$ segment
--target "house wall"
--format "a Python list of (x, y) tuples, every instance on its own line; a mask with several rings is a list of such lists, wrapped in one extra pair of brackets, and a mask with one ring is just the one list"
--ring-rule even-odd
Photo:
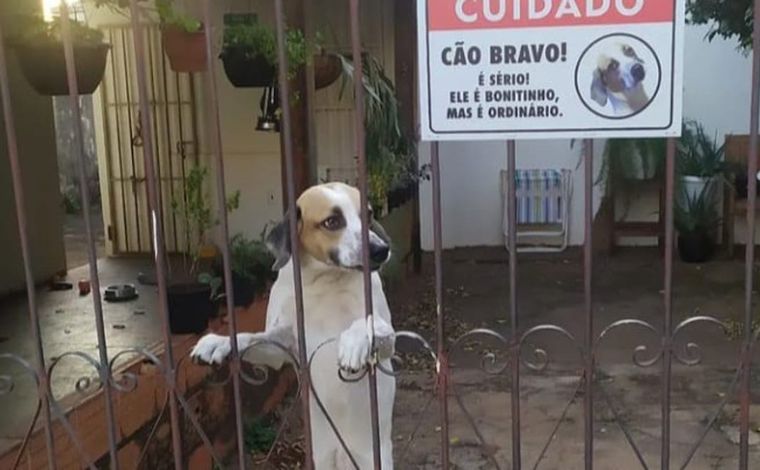
[[(255, 131), (263, 89), (234, 88), (227, 79), (221, 61), (216, 59), (217, 96), (219, 105), (227, 192), (241, 191), (240, 208), (229, 215), (230, 234), (241, 233), (251, 237), (257, 237), (268, 223), (282, 219), (282, 206), (280, 134)], [(350, 85), (342, 94), (340, 80), (331, 87), (316, 92), (315, 108), (318, 160), (317, 166), (323, 173), (325, 168), (342, 168), (354, 164), (353, 115)], [(393, 77), (393, 49), (392, 2), (365, 2), (362, 7), (363, 37), (365, 48), (381, 59), (386, 66), (388, 76)], [(348, 13), (348, 4), (343, 0), (331, 0), (321, 3), (313, 19), (315, 29), (321, 33), (325, 48), (331, 51), (350, 52)], [(222, 48), (223, 15), (227, 13), (257, 13), (261, 21), (274, 26), (273, 2), (269, 0), (228, 0), (214, 10), (214, 44), (217, 52)], [(200, 162), (214, 167), (210, 142), (212, 126), (207, 110), (207, 74), (196, 74)], [(90, 24), (102, 25), (125, 22), (129, 19), (101, 9), (88, 11)], [(203, 16), (200, 3), (193, 1), (179, 2), (199, 19)], [(99, 154), (106, 150), (99, 132)], [(210, 194), (215, 195), (213, 176), (210, 182)], [(101, 165), (101, 182), (107, 181), (103, 172), (104, 165)], [(104, 219), (108, 225), (109, 216), (105, 213)], [(104, 199), (104, 208), (109, 206)], [(96, 103), (96, 109), (103, 106)], [(104, 197), (108, 197), (104, 187)]]
[[(51, 99), (37, 94), (27, 83), (21, 74), (14, 53), (9, 51), (7, 58), (14, 117), (22, 175), (25, 192), (32, 265), (35, 281), (41, 282), (66, 268), (63, 234), (63, 214), (59, 190), (53, 108)], [(5, 123), (0, 115), (0, 213), (4, 215), (6, 223), (0, 224), (0, 257), (3, 261), (3, 266), (0, 270), (0, 295), (21, 289), (25, 287), (24, 268), (21, 253), (7, 145)], [(0, 2), (0, 19), (8, 17), (12, 3)]]
[[(499, 171), (506, 168), (506, 145), (502, 142), (440, 143), (442, 190), (443, 243), (446, 248), (483, 245), (503, 245), (504, 241), (501, 228), (503, 201), (500, 192)], [(708, 28), (704, 26), (687, 26), (685, 43), (684, 104), (684, 118), (699, 120), (710, 133), (716, 132), (720, 141), (727, 133), (747, 133), (749, 128), (749, 113), (751, 58), (736, 50), (736, 42), (717, 39), (710, 43), (703, 39)], [(522, 141), (517, 143), (517, 168), (566, 168), (574, 170), (574, 191), (571, 204), (571, 224), (570, 243), (575, 246), (583, 243), (583, 174), (578, 147), (571, 148), (567, 140), (550, 141)], [(421, 203), (422, 245), (425, 250), (432, 250), (432, 212), (430, 183), (425, 183), (421, 189)], [(644, 220), (656, 217), (657, 199), (655, 194), (639, 194), (632, 204), (629, 219)], [(595, 146), (595, 174), (601, 165), (604, 141), (596, 141)], [(421, 145), (421, 163), (429, 162), (430, 145)], [(594, 188), (594, 211), (598, 210), (602, 193), (599, 187)], [(737, 240), (743, 240), (744, 224), (739, 220), (737, 230)], [(621, 241), (625, 243), (643, 243), (640, 239)], [(643, 240), (644, 243), (653, 243), (657, 240)]]

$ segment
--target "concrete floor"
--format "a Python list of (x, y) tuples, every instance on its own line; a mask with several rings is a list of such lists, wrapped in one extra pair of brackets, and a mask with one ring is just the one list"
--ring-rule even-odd
[[(156, 287), (139, 285), (136, 279), (138, 272), (151, 272), (151, 260), (129, 259), (100, 259), (98, 266), (102, 288), (115, 283), (132, 283), (138, 287), (139, 299), (122, 303), (102, 302), (109, 357), (134, 346), (147, 347), (156, 343), (161, 337), (160, 321), (156, 311)], [(70, 271), (67, 280), (76, 287), (67, 291), (51, 291), (44, 287), (38, 288), (37, 301), (46, 363), (67, 352), (81, 351), (97, 359), (98, 354), (92, 294), (80, 297), (76, 288), (78, 279), (89, 279), (89, 266), (84, 266)], [(0, 449), (23, 436), (37, 404), (36, 392), (32, 379), (23, 373), (20, 367), (8, 360), (0, 361), (0, 374), (9, 374), (15, 382), (13, 391), (0, 399)], [(33, 364), (36, 360), (25, 293), (0, 300), (0, 353), (12, 353)], [(54, 395), (59, 398), (75, 392), (75, 383), (79, 378), (96, 376), (93, 367), (80, 358), (69, 357), (62, 360), (53, 373), (51, 384)]]

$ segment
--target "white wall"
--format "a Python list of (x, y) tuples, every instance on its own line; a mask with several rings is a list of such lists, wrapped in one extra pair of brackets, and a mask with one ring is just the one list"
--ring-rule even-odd
[[(440, 143), (442, 191), (443, 242), (445, 248), (486, 245), (504, 245), (501, 225), (503, 205), (500, 189), (500, 171), (506, 168), (506, 145), (502, 142)], [(717, 132), (720, 140), (728, 133), (747, 133), (749, 128), (749, 107), (751, 59), (737, 50), (734, 42), (717, 39), (710, 43), (703, 39), (708, 28), (704, 26), (687, 26), (686, 31), (684, 89), (684, 117), (701, 121), (709, 132)], [(571, 204), (571, 245), (580, 245), (583, 241), (583, 168), (579, 164), (579, 147), (571, 149), (568, 140), (550, 141), (523, 141), (517, 143), (517, 168), (568, 168), (574, 170), (574, 192)], [(430, 183), (424, 183), (421, 189), (421, 203), (422, 245), (425, 250), (432, 250), (432, 204)], [(657, 209), (657, 198), (643, 195), (631, 209), (631, 218), (650, 218)], [(595, 146), (595, 170), (601, 166), (601, 152), (605, 141), (596, 141)], [(429, 161), (429, 145), (421, 145), (420, 150), (421, 164)], [(596, 213), (600, 203), (600, 188), (595, 187), (594, 208)], [(743, 229), (737, 228), (737, 239), (741, 240)]]

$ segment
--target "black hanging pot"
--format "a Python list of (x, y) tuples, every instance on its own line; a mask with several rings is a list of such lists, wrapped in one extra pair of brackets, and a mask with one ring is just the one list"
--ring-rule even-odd
[(700, 232), (679, 234), (678, 239), (678, 250), (681, 260), (686, 263), (703, 263), (711, 259), (715, 251), (715, 242), (712, 236), (706, 233)]
[(247, 48), (225, 48), (219, 56), (223, 63), (225, 73), (230, 82), (236, 87), (242, 88), (261, 87), (266, 87), (271, 85), (275, 78), (276, 68), (267, 58), (262, 55), (249, 56)]
[(167, 290), (170, 330), (172, 334), (198, 334), (204, 332), (208, 327), (209, 318), (213, 315), (216, 305), (211, 299), (211, 287), (207, 284), (194, 282), (192, 283), (180, 283), (170, 285)]
[[(60, 96), (69, 94), (67, 75), (63, 46), (60, 42), (33, 42), (24, 44), (16, 44), (15, 49), (22, 73), (30, 84), (39, 94), (47, 96)], [(93, 93), (101, 82), (104, 75), (110, 45), (106, 44), (74, 44), (74, 56), (77, 75), (78, 91), (80, 95), (88, 95)]]

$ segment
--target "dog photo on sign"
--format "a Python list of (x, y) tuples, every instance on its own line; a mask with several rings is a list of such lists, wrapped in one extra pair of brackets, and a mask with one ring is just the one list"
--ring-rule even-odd
[(616, 119), (631, 117), (641, 112), (652, 102), (659, 80), (660, 70), (653, 52), (644, 42), (632, 37), (620, 36), (610, 36), (592, 45), (581, 60), (586, 78), (580, 75), (579, 80), (587, 80), (584, 95), (583, 100), (590, 109), (601, 116)]

